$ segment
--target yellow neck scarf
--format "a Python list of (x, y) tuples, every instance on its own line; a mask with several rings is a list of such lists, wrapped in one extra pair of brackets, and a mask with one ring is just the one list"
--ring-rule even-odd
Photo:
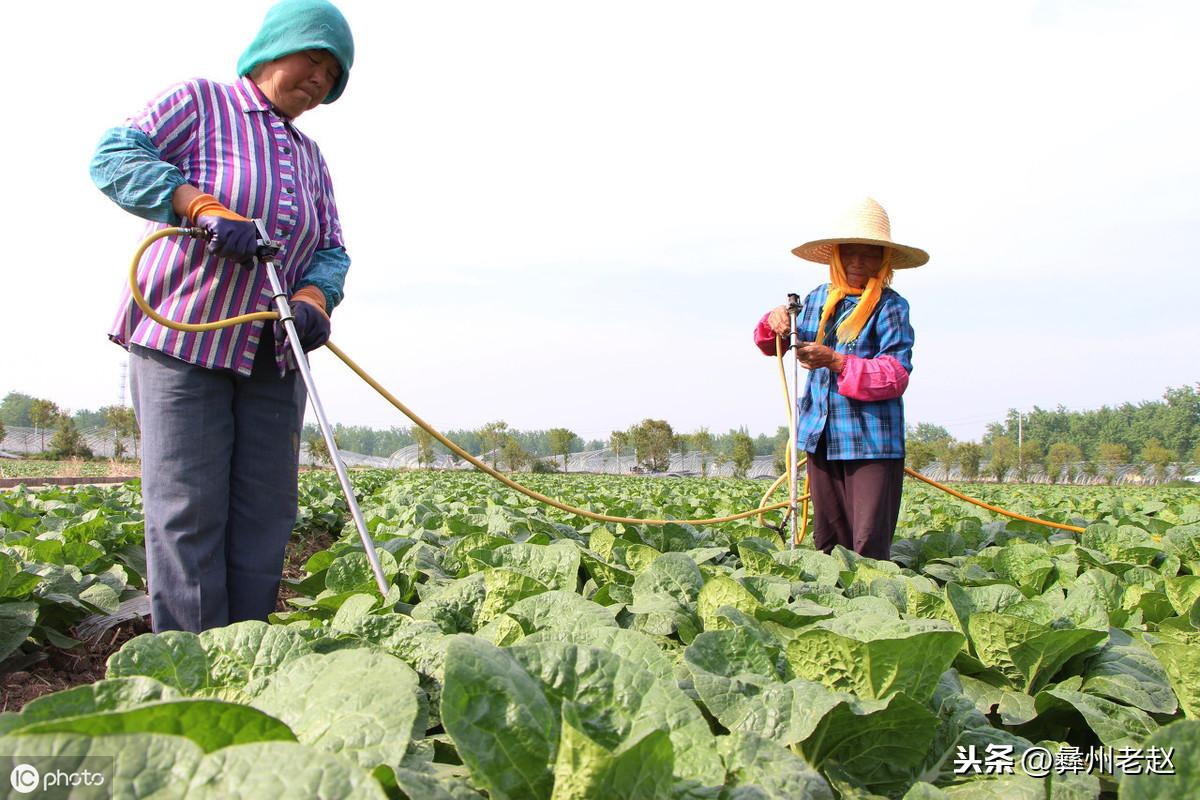
[(840, 258), (839, 247), (834, 245), (830, 263), (830, 286), (819, 324), (817, 342), (824, 343), (826, 324), (841, 300), (850, 295), (862, 296), (856, 307), (836, 330), (837, 341), (844, 344), (855, 341), (874, 311), (881, 297), (883, 289), (891, 283), (893, 272), (891, 265), (891, 248), (885, 247), (883, 262), (879, 273), (869, 280), (864, 290), (850, 286)]

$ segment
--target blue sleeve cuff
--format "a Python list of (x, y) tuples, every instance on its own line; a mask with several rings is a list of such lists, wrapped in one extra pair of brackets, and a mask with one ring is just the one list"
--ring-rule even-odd
[(172, 198), (176, 189), (187, 182), (179, 168), (163, 160), (159, 151), (144, 132), (130, 127), (116, 127), (107, 131), (102, 138), (91, 160), (90, 173), (92, 180), (101, 191), (123, 209), (145, 219), (176, 225), (182, 222), (172, 207)]
[(350, 265), (350, 258), (343, 247), (316, 250), (311, 262), (297, 285), (297, 289), (313, 285), (324, 293), (326, 301), (326, 311), (329, 315), (343, 298), (345, 277)]

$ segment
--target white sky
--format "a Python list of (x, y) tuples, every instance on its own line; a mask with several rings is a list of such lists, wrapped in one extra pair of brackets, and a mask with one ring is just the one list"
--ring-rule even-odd
[[(566, 426), (591, 439), (653, 416), (680, 429), (772, 431), (786, 419), (775, 363), (752, 347), (751, 328), (765, 310), (824, 281), (822, 268), (791, 256), (790, 247), (823, 235), (848, 198), (871, 193), (890, 211), (895, 239), (930, 251), (928, 266), (899, 274), (894, 287), (910, 300), (917, 341), (906, 404), (908, 421), (941, 423), (959, 438), (976, 438), (1011, 407), (1090, 407), (1159, 398), (1165, 387), (1197, 382), (1196, 235), (1200, 228), (1200, 47), (1200, 3), (1186, 2), (544, 2), (389, 3), (340, 0), (357, 40), (356, 62), (344, 98), (304, 115), (299, 125), (319, 142), (332, 169), (352, 266), (333, 339), (427, 420), (441, 428), (472, 427), (499, 418), (520, 429)], [(99, 136), (174, 81), (197, 76), (229, 80), (268, 3), (211, 1), (171, 13), (159, 2), (36, 4), (13, 12), (7, 45), (6, 122), (0, 127), (3, 318), (0, 388), (47, 397), (72, 409), (112, 404), (118, 396), (124, 353), (104, 337), (143, 223), (113, 206), (91, 185), (86, 167)], [(382, 427), (409, 423), (326, 352), (313, 358), (322, 398), (333, 420)]]

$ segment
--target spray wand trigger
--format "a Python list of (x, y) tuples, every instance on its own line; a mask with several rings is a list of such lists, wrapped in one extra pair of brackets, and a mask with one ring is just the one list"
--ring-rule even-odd
[(800, 342), (797, 330), (797, 321), (803, 313), (803, 304), (799, 295), (794, 293), (787, 294), (788, 301), (787, 308), (791, 325), (789, 349), (793, 349), (799, 346)]
[(255, 226), (257, 234), (257, 245), (256, 256), (259, 261), (272, 261), (277, 259), (279, 254), (282, 249), (282, 244), (271, 239), (264, 221), (260, 219), (254, 219), (253, 222)]

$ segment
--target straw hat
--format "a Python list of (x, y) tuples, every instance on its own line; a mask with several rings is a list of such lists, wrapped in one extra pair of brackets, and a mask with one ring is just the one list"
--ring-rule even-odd
[(928, 261), (929, 255), (919, 248), (898, 244), (891, 237), (889, 217), (883, 207), (872, 198), (866, 197), (850, 208), (835, 227), (836, 236), (810, 241), (793, 249), (792, 253), (801, 258), (823, 264), (830, 264), (833, 245), (852, 243), (879, 245), (892, 249), (891, 267), (895, 269), (919, 267)]

